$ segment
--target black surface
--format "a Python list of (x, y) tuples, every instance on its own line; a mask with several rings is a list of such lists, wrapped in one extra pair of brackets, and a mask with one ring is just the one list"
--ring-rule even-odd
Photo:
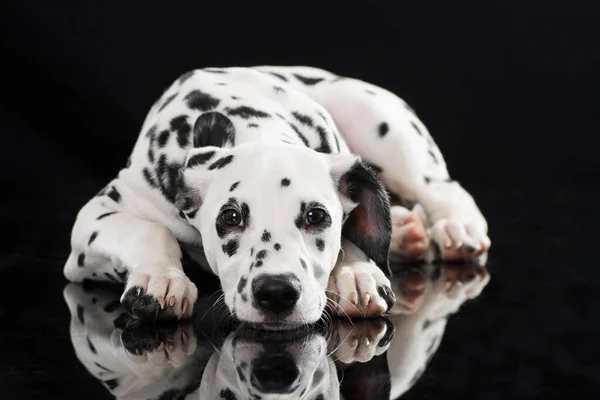
[(52, 2), (12, 1), (0, 5), (1, 65), (3, 82), (0, 93), (1, 175), (0, 218), (4, 233), (0, 242), (0, 279), (4, 301), (1, 307), (0, 382), (7, 398), (108, 398), (108, 393), (77, 360), (69, 336), (70, 314), (61, 294), (66, 283), (61, 271), (68, 252), (70, 229), (79, 208), (110, 179), (126, 161), (147, 109), (171, 80), (187, 69), (203, 66), (282, 64), (314, 65), (374, 82), (399, 94), (413, 106), (430, 129), (449, 164), (451, 174), (473, 194), (488, 220), (493, 244), (488, 265), (492, 278), (482, 295), (451, 318), (441, 346), (421, 379), (403, 398), (530, 399), (594, 398), (600, 388), (599, 277), (597, 262), (599, 166), (595, 142), (599, 128), (597, 17), (593, 11), (561, 3), (503, 2), (496, 6), (481, 2), (461, 3), (323, 3), (313, 6), (285, 2), (262, 7), (252, 2), (219, 5), (193, 1), (185, 5), (122, 2), (112, 7), (105, 2)]

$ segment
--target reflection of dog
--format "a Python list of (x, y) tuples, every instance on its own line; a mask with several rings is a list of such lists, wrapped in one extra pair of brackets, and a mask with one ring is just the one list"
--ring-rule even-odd
[(392, 398), (398, 398), (418, 381), (440, 344), (444, 333), (448, 317), (457, 312), (463, 303), (478, 296), (491, 279), (486, 268), (476, 265), (423, 265), (398, 276), (392, 284), (398, 298), (392, 310), (390, 319), (396, 328), (396, 333), (386, 353), (392, 382)]
[[(195, 321), (195, 328), (187, 321), (157, 325), (146, 324), (126, 313), (118, 300), (120, 294), (94, 289), (84, 290), (83, 286), (71, 283), (65, 288), (64, 295), (71, 313), (71, 339), (78, 358), (91, 374), (101, 381), (114, 396), (120, 399), (181, 398), (188, 393), (200, 399), (335, 399), (340, 397), (340, 386), (336, 360), (345, 370), (344, 376), (357, 375), (357, 382), (376, 382), (379, 388), (375, 387), (364, 399), (387, 399), (389, 395), (389, 376), (386, 366), (379, 366), (380, 356), (387, 348), (394, 334), (394, 328), (388, 320), (334, 321), (326, 329), (274, 332), (258, 331), (243, 325), (234, 330), (224, 322), (231, 321), (225, 316), (221, 321), (218, 307), (201, 321)], [(198, 331), (201, 324), (208, 324), (203, 331)], [(371, 397), (375, 393), (385, 393), (380, 397)], [(353, 371), (352, 363), (360, 363)], [(347, 381), (346, 387), (354, 382)]]
[[(440, 248), (442, 258), (473, 258), (488, 249), (487, 224), (470, 195), (456, 182), (451, 180), (441, 153), (421, 121), (399, 97), (372, 84), (308, 67), (256, 67), (193, 70), (181, 76), (150, 109), (128, 163), (111, 183), (80, 210), (72, 232), (72, 251), (63, 271), (69, 280), (100, 279), (126, 282), (123, 305), (140, 319), (189, 318), (198, 290), (182, 270), (180, 245), (188, 252), (205, 251), (205, 267), (220, 278), (227, 306), (240, 320), (287, 328), (318, 320), (326, 304), (326, 292), (339, 294), (335, 314), (380, 316), (394, 300), (389, 287), (387, 257), (389, 248), (415, 259), (426, 255), (430, 240)], [(375, 171), (388, 188), (413, 210), (397, 206), (390, 211), (388, 197)], [(377, 165), (371, 169), (364, 161)]]

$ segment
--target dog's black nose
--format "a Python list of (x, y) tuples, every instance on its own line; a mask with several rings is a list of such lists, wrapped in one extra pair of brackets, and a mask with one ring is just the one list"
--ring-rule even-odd
[(258, 276), (253, 280), (252, 289), (255, 305), (259, 309), (265, 312), (279, 314), (286, 313), (292, 311), (299, 298), (301, 293), (299, 280), (294, 276), (290, 274), (272, 275), (263, 274)]
[(294, 389), (293, 385), (297, 380), (299, 376), (299, 370), (291, 355), (286, 352), (276, 352), (274, 353), (264, 353), (252, 363), (252, 367), (251, 382), (257, 389), (264, 393), (289, 393)]

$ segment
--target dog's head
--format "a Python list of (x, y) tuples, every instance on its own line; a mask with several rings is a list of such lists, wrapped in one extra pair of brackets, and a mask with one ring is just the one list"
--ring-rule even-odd
[(272, 399), (339, 399), (339, 381), (334, 360), (328, 356), (328, 348), (325, 332), (309, 331), (303, 330), (304, 334), (297, 332), (287, 331), (283, 334), (268, 334), (255, 332), (247, 327), (242, 327), (227, 337), (219, 352), (215, 352), (209, 361), (203, 374), (199, 392), (201, 398)]
[(176, 206), (187, 215), (189, 221), (201, 234), (208, 263), (221, 282), (225, 296), (225, 302), (234, 315), (241, 320), (259, 324), (264, 327), (287, 328), (315, 321), (320, 317), (326, 304), (326, 289), (329, 275), (337, 260), (342, 236), (353, 242), (388, 273), (387, 255), (390, 243), (391, 227), (387, 194), (375, 175), (357, 156), (349, 154), (322, 154), (306, 147), (278, 142), (252, 141), (230, 148), (204, 147), (191, 150), (181, 171)]

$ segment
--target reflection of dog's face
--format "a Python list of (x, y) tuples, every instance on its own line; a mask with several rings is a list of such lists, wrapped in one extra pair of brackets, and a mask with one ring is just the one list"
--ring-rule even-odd
[(335, 365), (332, 359), (327, 356), (327, 344), (325, 336), (318, 333), (312, 333), (294, 337), (292, 335), (277, 333), (268, 338), (261, 334), (260, 339), (252, 337), (248, 330), (240, 329), (228, 337), (221, 349), (220, 355), (215, 353), (210, 360), (206, 368), (200, 389), (200, 398), (273, 399), (339, 399), (339, 385)]

